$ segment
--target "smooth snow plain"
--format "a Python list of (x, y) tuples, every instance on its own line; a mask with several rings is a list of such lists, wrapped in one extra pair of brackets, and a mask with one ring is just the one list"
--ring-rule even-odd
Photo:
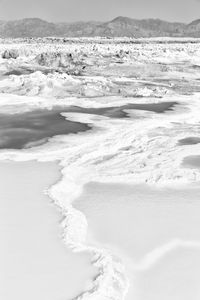
[[(39, 161), (59, 161), (63, 178), (48, 190), (48, 194), (61, 209), (64, 218), (62, 223), (64, 243), (75, 252), (90, 251), (93, 257), (93, 263), (99, 272), (91, 288), (79, 295), (76, 299), (95, 299), (99, 300), (116, 299), (160, 299), (179, 299), (178, 286), (182, 286), (179, 281), (175, 287), (171, 285), (181, 272), (182, 262), (187, 261), (191, 265), (190, 278), (194, 277), (198, 284), (198, 267), (199, 255), (198, 222), (190, 224), (185, 213), (189, 200), (192, 213), (198, 210), (198, 189), (200, 178), (200, 169), (198, 165), (194, 165), (188, 157), (197, 158), (200, 152), (200, 143), (180, 145), (179, 141), (192, 137), (198, 140), (200, 127), (199, 117), (200, 101), (200, 57), (199, 42), (184, 40), (161, 44), (157, 41), (139, 44), (110, 41), (102, 43), (96, 39), (94, 43), (78, 40), (65, 43), (49, 43), (41, 41), (1, 43), (1, 53), (7, 49), (17, 49), (19, 53), (18, 59), (0, 60), (0, 97), (1, 113), (12, 115), (21, 112), (28, 112), (43, 108), (53, 110), (55, 106), (77, 106), (83, 108), (125, 107), (126, 104), (136, 104), (172, 102), (177, 104), (173, 108), (162, 113), (138, 109), (124, 109), (129, 117), (119, 118), (78, 112), (65, 112), (61, 114), (68, 120), (92, 126), (92, 130), (75, 134), (59, 135), (49, 139), (46, 143), (18, 150), (12, 149), (0, 151), (0, 160), (27, 161), (35, 159)], [(169, 212), (168, 217), (162, 219), (159, 235), (152, 236), (156, 229), (143, 227), (144, 232), (138, 228), (134, 228), (136, 244), (131, 245), (134, 251), (138, 250), (139, 256), (145, 255), (143, 263), (137, 265), (123, 253), (132, 249), (121, 249), (112, 241), (98, 240), (98, 233), (88, 227), (87, 214), (91, 208), (86, 206), (86, 211), (81, 210), (84, 200), (80, 201), (84, 187), (92, 181), (103, 185), (101, 190), (105, 203), (110, 192), (105, 189), (103, 184), (110, 184), (127, 186), (127, 196), (131, 191), (131, 226), (137, 226), (135, 200), (140, 199), (142, 204), (138, 213), (141, 218), (147, 216), (143, 221), (146, 226), (154, 221), (150, 218), (151, 210), (156, 214), (155, 219), (165, 212)], [(184, 209), (179, 221), (179, 206), (170, 202), (171, 213), (165, 201), (167, 197), (177, 198)], [(162, 229), (166, 232), (172, 222), (178, 228), (175, 235), (166, 236), (166, 240), (162, 241)], [(170, 274), (169, 270), (164, 271), (164, 276), (159, 277), (162, 267), (176, 265), (173, 282), (168, 281)], [(198, 298), (199, 291), (195, 291), (194, 284), (184, 285), (185, 293)], [(115, 216), (119, 222), (119, 228), (126, 227), (126, 205), (122, 200), (125, 214), (122, 218)], [(147, 273), (135, 274), (135, 268), (142, 270), (158, 261), (157, 269), (149, 269)], [(140, 246), (150, 232), (150, 242), (156, 244), (147, 249)], [(163, 294), (163, 290), (167, 281), (170, 290), (170, 294)], [(38, 54), (46, 52), (44, 61), (38, 60)], [(94, 235), (93, 242), (87, 243), (88, 233)], [(148, 209), (147, 199), (153, 200), (153, 206)], [(191, 163), (189, 167), (184, 164), (185, 158)], [(187, 226), (188, 235), (181, 234)], [(120, 231), (121, 238), (130, 239)], [(74, 199), (80, 204), (73, 207)], [(109, 238), (115, 237), (112, 230)], [(138, 198), (134, 199), (134, 188)], [(149, 188), (156, 190), (149, 194)], [(62, 55), (52, 55), (52, 53), (62, 53)], [(183, 269), (185, 276), (188, 268)], [(125, 257), (129, 260), (129, 269)], [(158, 281), (162, 277), (167, 279)], [(138, 185), (143, 187), (137, 190)], [(105, 247), (104, 242), (110, 246)], [(119, 207), (115, 210), (119, 213)], [(102, 224), (104, 216), (102, 212)]]

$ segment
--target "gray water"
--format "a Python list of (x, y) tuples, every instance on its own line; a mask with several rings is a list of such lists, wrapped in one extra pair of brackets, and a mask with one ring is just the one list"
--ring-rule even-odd
[(179, 140), (179, 145), (194, 145), (200, 143), (200, 137), (189, 137)]
[(89, 130), (90, 128), (87, 124), (83, 124), (78, 122), (73, 122), (68, 120), (60, 114), (65, 110), (61, 108), (57, 108), (50, 110), (46, 109), (42, 109), (34, 110), (30, 112), (11, 114), (0, 114), (0, 149), (20, 149), (24, 148), (29, 147), (38, 141), (37, 145), (46, 142), (50, 138), (57, 135), (64, 135), (74, 133), (83, 132)]
[(190, 155), (192, 156), (188, 156), (184, 158), (183, 162), (182, 166), (183, 164), (183, 167), (192, 168), (198, 168), (199, 170), (200, 166), (200, 155)]
[(163, 102), (165, 103), (145, 104), (128, 104), (123, 106), (117, 107), (89, 108), (83, 108), (75, 106), (63, 107), (59, 107), (57, 106), (52, 109), (39, 109), (24, 113), (8, 114), (0, 114), (0, 149), (21, 149), (36, 146), (45, 143), (50, 138), (57, 135), (65, 135), (67, 134), (83, 132), (92, 129), (89, 125), (71, 121), (66, 119), (66, 118), (60, 114), (64, 112), (71, 113), (84, 113), (104, 116), (112, 118), (124, 118), (128, 117), (128, 113), (124, 110), (140, 110), (149, 111), (157, 113), (163, 113), (172, 109), (177, 104), (174, 102)]
[(89, 114), (100, 115), (112, 118), (124, 118), (128, 117), (128, 113), (124, 111), (127, 110), (139, 110), (148, 111), (156, 113), (162, 113), (173, 110), (173, 108), (178, 104), (175, 102), (159, 102), (161, 103), (156, 103), (132, 104), (128, 104), (117, 107), (113, 107), (93, 108), (83, 108), (75, 106), (72, 106), (68, 108), (67, 112), (77, 112)]

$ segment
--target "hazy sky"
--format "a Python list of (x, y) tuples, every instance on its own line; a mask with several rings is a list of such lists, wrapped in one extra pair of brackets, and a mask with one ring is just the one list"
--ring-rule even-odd
[(119, 16), (126, 16), (134, 18), (160, 18), (166, 20), (173, 21), (190, 22), (195, 19), (200, 18), (200, 0), (0, 0), (0, 19), (6, 20), (17, 19), (28, 17), (37, 17), (52, 21), (64, 21), (68, 22), (82, 20), (92, 20), (107, 21)]

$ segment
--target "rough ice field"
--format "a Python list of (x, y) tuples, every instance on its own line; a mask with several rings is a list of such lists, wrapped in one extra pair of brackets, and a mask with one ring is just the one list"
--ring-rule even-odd
[(114, 257), (111, 252), (95, 247), (88, 247), (85, 242), (87, 231), (87, 220), (83, 214), (73, 208), (72, 201), (79, 196), (85, 184), (91, 181), (104, 182), (137, 183), (163, 187), (169, 186), (179, 188), (200, 184), (200, 171), (199, 162), (195, 165), (194, 160), (199, 161), (200, 143), (181, 143), (182, 140), (194, 138), (198, 142), (200, 127), (200, 118), (199, 114), (200, 104), (200, 52), (199, 43), (186, 42), (162, 43), (151, 42), (142, 44), (89, 42), (78, 40), (73, 42), (63, 44), (41, 43), (17, 43), (1, 44), (0, 53), (13, 49), (17, 50), (18, 55), (16, 59), (0, 59), (0, 98), (1, 113), (12, 114), (19, 112), (26, 112), (41, 108), (53, 109), (55, 105), (67, 106), (71, 105), (86, 108), (100, 108), (111, 107), (115, 108), (129, 104), (136, 104), (170, 102), (175, 102), (176, 106), (172, 110), (161, 113), (144, 110), (128, 109), (129, 118), (112, 118), (105, 116), (77, 112), (63, 113), (68, 120), (89, 124), (93, 129), (87, 132), (53, 137), (46, 144), (21, 150), (1, 150), (0, 158), (21, 161), (36, 159), (40, 161), (50, 161), (59, 160), (62, 167), (62, 180), (49, 190), (49, 194), (63, 210), (63, 214), (67, 218), (62, 222), (66, 244), (78, 252), (87, 249), (94, 253), (94, 263), (99, 269), (99, 275), (96, 279), (92, 289), (81, 295), (76, 299), (96, 299), (100, 300), (109, 299), (124, 300), (130, 284), (122, 262)]

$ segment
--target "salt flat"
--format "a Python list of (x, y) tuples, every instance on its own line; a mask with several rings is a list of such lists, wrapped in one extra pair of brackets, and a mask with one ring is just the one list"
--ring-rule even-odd
[[(33, 160), (41, 162), (59, 162), (60, 178), (49, 187), (47, 193), (53, 200), (62, 213), (61, 229), (64, 245), (80, 255), (90, 253), (94, 267), (98, 274), (90, 285), (79, 286), (82, 293), (77, 300), (93, 300), (166, 299), (199, 299), (199, 190), (200, 174), (199, 161), (200, 145), (199, 141), (200, 119), (199, 115), (200, 105), (200, 55), (199, 40), (145, 40), (136, 42), (127, 40), (108, 40), (95, 38), (94, 40), (80, 39), (65, 41), (54, 39), (17, 40), (3, 41), (0, 47), (0, 53), (14, 49), (19, 57), (6, 59), (0, 58), (0, 105), (1, 113), (4, 117), (0, 131), (5, 141), (10, 142), (15, 135), (15, 142), (6, 147), (6, 143), (1, 146), (0, 159), (23, 163)], [(66, 263), (79, 275), (84, 274), (84, 263), (89, 263), (85, 256), (83, 262), (71, 267), (72, 260)], [(51, 116), (58, 112), (56, 119), (50, 118), (45, 125), (41, 119), (41, 110)], [(27, 140), (18, 147), (21, 133), (26, 132)], [(57, 119), (62, 119), (62, 126), (57, 129)], [(28, 142), (32, 135), (36, 137), (32, 144)], [(70, 287), (74, 287), (74, 278), (70, 278)], [(66, 124), (73, 126), (65, 131)]]
[(70, 299), (79, 295), (83, 290), (88, 288), (92, 280), (96, 273), (95, 269), (91, 267), (91, 257), (88, 253), (75, 254), (70, 250), (65, 247), (61, 239), (62, 233), (59, 224), (62, 216), (48, 197), (44, 195), (44, 190), (59, 177), (58, 169), (55, 164), (51, 163), (23, 162), (18, 163), (12, 162), (0, 162), (0, 229), (1, 233), (0, 250), (0, 275), (1, 281), (0, 294), (0, 298), (8, 300), (14, 299), (53, 299), (51, 300)]
[(108, 184), (90, 183), (84, 189), (82, 196), (74, 202), (74, 207), (83, 212), (88, 221), (88, 232), (87, 243), (105, 247), (109, 251), (121, 258), (129, 275), (130, 285), (129, 292), (125, 299), (167, 299), (199, 299), (200, 295), (200, 233), (199, 229), (200, 225), (199, 215), (200, 211), (200, 206), (199, 199), (200, 189), (196, 187), (192, 188), (172, 189), (157, 189), (146, 186), (132, 186), (116, 184)]

